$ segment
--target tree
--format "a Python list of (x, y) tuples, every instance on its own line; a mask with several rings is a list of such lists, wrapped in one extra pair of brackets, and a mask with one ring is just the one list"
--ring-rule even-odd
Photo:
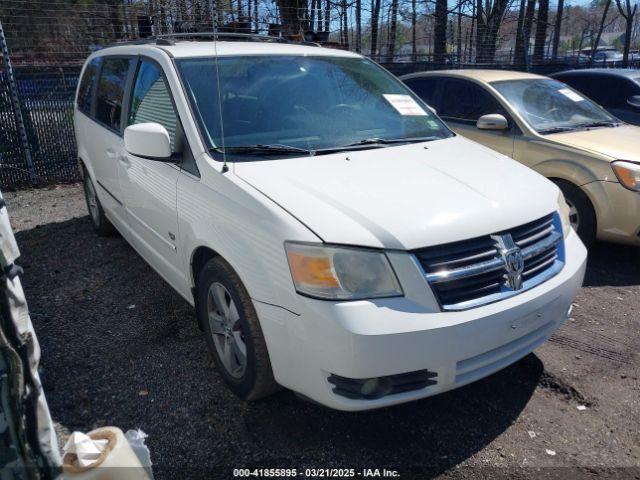
[(303, 29), (304, 15), (302, 15), (303, 10), (306, 11), (306, 1), (302, 0), (276, 0), (279, 8), (283, 26), (283, 32), (285, 36), (292, 37), (299, 37), (303, 34), (304, 28)]
[(552, 59), (556, 60), (558, 52), (561, 33), (562, 22), (564, 11), (564, 0), (558, 0), (555, 25), (554, 28), (554, 33), (552, 51)]
[(349, 41), (348, 18), (348, 11), (347, 0), (342, 0), (341, 5), (341, 13), (340, 17), (341, 23), (342, 43), (348, 50), (349, 46)]
[(378, 51), (378, 37), (379, 21), (381, 5), (381, 0), (372, 0), (372, 5), (371, 28), (371, 47), (370, 52), (371, 56), (375, 56)]
[(114, 39), (118, 40), (123, 38), (123, 23), (120, 14), (120, 8), (122, 5), (122, 0), (105, 0), (104, 3), (108, 8), (108, 21), (111, 27)]
[(484, 6), (482, 0), (476, 0), (476, 20), (477, 24), (476, 31), (476, 61), (479, 63), (490, 63), (494, 61), (498, 33), (510, 0), (487, 0)]
[(517, 23), (516, 34), (516, 38), (514, 52), (514, 63), (520, 63), (524, 64), (524, 22), (526, 14), (526, 0), (521, 0), (520, 5)]
[(548, 22), (549, 4), (549, 0), (539, 0), (538, 15), (537, 17), (533, 58), (534, 62), (539, 63), (543, 61), (546, 42)]
[(590, 65), (592, 68), (594, 61), (596, 52), (599, 45), (603, 30), (604, 30), (606, 20), (609, 9), (611, 4), (611, 0), (605, 0), (605, 4), (603, 12), (595, 40), (592, 44), (590, 59)]
[(417, 17), (417, 9), (416, 0), (411, 0), (411, 25), (412, 47), (412, 60), (415, 61), (417, 60), (417, 45), (416, 41)]
[(356, 52), (360, 53), (362, 48), (362, 23), (361, 16), (362, 4), (362, 0), (356, 0), (356, 31), (355, 48)]
[(519, 28), (517, 33), (515, 49), (515, 56), (514, 60), (516, 64), (523, 65), (528, 65), (527, 58), (529, 49), (530, 37), (536, 5), (536, 0), (527, 0), (525, 11), (523, 13), (522, 23), (519, 21)]
[(434, 41), (433, 60), (435, 64), (445, 64), (447, 45), (447, 27), (448, 7), (447, 0), (436, 0), (434, 19), (435, 20), (434, 27)]
[(625, 38), (623, 54), (623, 66), (626, 67), (628, 66), (629, 53), (633, 28), (633, 24), (638, 5), (631, 6), (631, 0), (625, 0), (624, 9), (621, 0), (616, 0), (616, 5), (620, 14), (624, 19), (626, 24), (625, 33)]
[(387, 49), (387, 53), (389, 61), (393, 61), (395, 50), (397, 31), (397, 17), (399, 0), (392, 0), (391, 6), (390, 19), (390, 23), (389, 40)]

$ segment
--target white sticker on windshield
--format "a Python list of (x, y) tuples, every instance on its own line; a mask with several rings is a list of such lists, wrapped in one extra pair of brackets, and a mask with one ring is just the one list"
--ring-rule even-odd
[(584, 100), (584, 98), (579, 95), (575, 92), (567, 88), (564, 88), (559, 90), (559, 92), (566, 96), (568, 98), (575, 102), (579, 102)]
[(424, 110), (410, 95), (400, 94), (383, 94), (386, 100), (403, 116), (426, 116), (427, 114)]

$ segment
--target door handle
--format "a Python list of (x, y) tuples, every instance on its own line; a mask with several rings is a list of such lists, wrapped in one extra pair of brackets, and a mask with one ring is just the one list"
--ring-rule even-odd
[(128, 157), (128, 156), (123, 154), (118, 157), (118, 160), (127, 168), (131, 166), (131, 162)]
[(106, 156), (111, 159), (115, 159), (116, 157), (116, 152), (114, 149), (110, 148), (109, 148), (105, 150)]

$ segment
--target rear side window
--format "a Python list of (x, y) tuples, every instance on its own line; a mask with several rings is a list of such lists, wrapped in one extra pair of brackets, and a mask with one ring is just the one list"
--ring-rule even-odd
[(426, 77), (428, 78), (414, 78), (406, 80), (405, 84), (410, 88), (426, 103), (430, 106), (435, 107), (434, 102), (433, 104), (435, 92), (437, 86), (438, 78), (430, 77), (432, 78)]
[(100, 58), (95, 58), (87, 64), (82, 77), (78, 91), (77, 104), (78, 109), (90, 115), (91, 109), (93, 88), (100, 64)]
[(156, 64), (146, 60), (142, 60), (137, 73), (133, 89), (128, 125), (150, 122), (158, 123), (164, 126), (170, 135), (172, 149), (175, 153), (175, 144), (176, 128), (178, 119), (172, 101), (171, 95), (160, 67)]
[(96, 104), (95, 115), (96, 119), (112, 129), (119, 132), (121, 125), (122, 106), (125, 86), (129, 71), (132, 64), (133, 60), (129, 58), (107, 58), (103, 58), (103, 65), (101, 71), (96, 94)]
[(558, 80), (566, 84), (579, 91), (597, 103), (603, 105), (605, 101), (606, 92), (607, 88), (602, 88), (603, 84), (607, 84), (607, 80), (598, 75), (571, 75), (566, 77), (560, 76), (557, 77)]

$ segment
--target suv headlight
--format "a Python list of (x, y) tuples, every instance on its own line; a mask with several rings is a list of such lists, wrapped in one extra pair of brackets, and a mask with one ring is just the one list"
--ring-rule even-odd
[(640, 191), (640, 164), (626, 161), (614, 161), (611, 165), (614, 172), (620, 183), (626, 188), (636, 192)]
[(349, 300), (401, 296), (403, 293), (396, 276), (385, 254), (379, 251), (361, 248), (327, 246), (319, 244), (309, 244), (285, 242), (285, 248), (294, 284), (297, 292), (314, 298), (336, 300)]
[(562, 192), (560, 190), (558, 198), (558, 210), (561, 222), (564, 237), (567, 237), (572, 228), (570, 221), (570, 208)]

